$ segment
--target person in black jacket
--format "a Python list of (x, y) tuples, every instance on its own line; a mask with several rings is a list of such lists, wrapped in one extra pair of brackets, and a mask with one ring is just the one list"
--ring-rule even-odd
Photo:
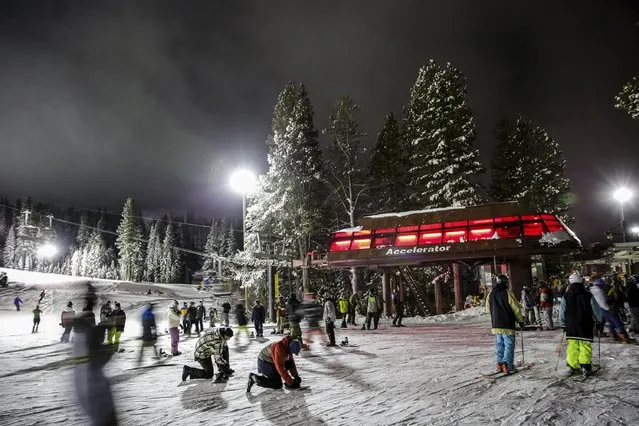
[(626, 285), (626, 296), (632, 318), (631, 327), (630, 327), (632, 332), (639, 333), (639, 282), (636, 276), (633, 276), (628, 278)]
[(238, 325), (239, 331), (235, 338), (239, 339), (240, 333), (244, 332), (248, 338), (249, 334), (247, 324), (248, 323), (246, 315), (246, 309), (242, 303), (238, 303), (235, 308), (236, 318)]
[(263, 337), (263, 324), (265, 321), (265, 310), (264, 306), (262, 306), (260, 301), (256, 299), (252, 312), (252, 321), (254, 324), (256, 337)]
[(496, 335), (496, 349), (497, 371), (508, 373), (515, 371), (514, 361), (515, 339), (516, 325), (518, 322), (523, 330), (523, 317), (518, 302), (513, 294), (508, 288), (509, 278), (504, 275), (499, 275), (496, 280), (486, 300), (486, 310), (491, 316), (492, 334)]
[(120, 303), (116, 302), (114, 310), (110, 314), (111, 318), (110, 323), (111, 325), (108, 334), (108, 343), (113, 346), (116, 352), (119, 351), (119, 346), (120, 338), (124, 330), (126, 321), (126, 316), (125, 312), (121, 308)]
[(226, 327), (229, 327), (229, 315), (231, 311), (231, 305), (227, 299), (222, 305), (222, 321)]
[(195, 302), (191, 302), (189, 307), (188, 310), (187, 317), (188, 315), (189, 324), (187, 332), (190, 337), (191, 333), (191, 329), (193, 325), (194, 323), (195, 325), (195, 330), (198, 335), (200, 331), (199, 329), (199, 325), (197, 322), (197, 307), (195, 306)]
[(560, 320), (565, 326), (565, 334), (567, 342), (566, 361), (569, 368), (569, 374), (580, 372), (585, 376), (589, 375), (592, 369), (592, 345), (595, 321), (600, 323), (601, 317), (599, 308), (592, 294), (585, 289), (582, 276), (576, 273), (569, 276), (569, 285), (562, 300), (560, 310)]
[(206, 307), (205, 309), (202, 299), (197, 307), (196, 319), (195, 321), (196, 327), (196, 331), (199, 335), (199, 333), (204, 331), (204, 327), (203, 322), (206, 315)]

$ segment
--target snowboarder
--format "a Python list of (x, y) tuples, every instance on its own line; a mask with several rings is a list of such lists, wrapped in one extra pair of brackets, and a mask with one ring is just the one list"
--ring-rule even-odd
[(486, 309), (491, 317), (492, 334), (495, 334), (497, 370), (506, 373), (510, 373), (515, 371), (514, 361), (515, 341), (516, 323), (519, 323), (523, 331), (523, 318), (517, 300), (512, 292), (508, 288), (509, 280), (507, 276), (503, 275), (499, 275), (492, 289), (489, 293), (486, 299)]
[(369, 294), (367, 298), (367, 316), (365, 324), (363, 324), (362, 329), (363, 330), (367, 329), (370, 330), (371, 320), (373, 320), (374, 329), (378, 329), (379, 315), (382, 308), (381, 300), (377, 294), (377, 289), (373, 287), (369, 290)]
[(294, 339), (290, 336), (285, 336), (281, 341), (272, 343), (263, 348), (257, 358), (257, 369), (259, 374), (249, 373), (247, 388), (248, 394), (255, 383), (258, 386), (273, 389), (282, 389), (282, 379), (287, 389), (296, 389), (300, 387), (301, 380), (296, 367), (293, 355), (299, 355), (301, 348), (301, 344), (299, 340)]
[(295, 293), (291, 293), (288, 300), (286, 307), (286, 312), (291, 332), (291, 337), (295, 340), (302, 340), (302, 333), (300, 323), (302, 316), (300, 313), (300, 304)]
[(143, 329), (142, 342), (138, 359), (138, 366), (141, 365), (144, 351), (145, 348), (151, 346), (154, 352), (154, 359), (159, 359), (159, 354), (156, 347), (157, 335), (157, 331), (154, 312), (153, 314), (154, 303), (149, 303), (142, 315), (142, 325)]
[(209, 379), (213, 378), (214, 372), (212, 357), (213, 357), (218, 368), (218, 372), (215, 382), (224, 382), (235, 372), (230, 367), (229, 362), (228, 341), (234, 334), (231, 328), (220, 328), (206, 331), (204, 335), (198, 339), (195, 349), (194, 358), (202, 367), (202, 369), (195, 368), (184, 365), (182, 376), (182, 382), (188, 378), (193, 379), (198, 379), (202, 378)]
[(36, 305), (35, 309), (32, 311), (34, 316), (33, 318), (33, 322), (32, 333), (37, 333), (39, 325), (41, 319), (41, 315), (42, 311), (40, 309), (39, 305)]
[(222, 305), (223, 313), (222, 311), (223, 318), (222, 316), (222, 321), (226, 327), (229, 327), (229, 316), (231, 309), (231, 303), (230, 305), (228, 298)]
[(582, 275), (574, 273), (569, 278), (569, 285), (562, 299), (560, 307), (560, 320), (565, 326), (565, 334), (567, 342), (566, 359), (570, 375), (580, 372), (585, 376), (589, 375), (592, 370), (592, 343), (594, 335), (593, 329), (596, 322), (601, 322), (600, 311), (593, 296), (584, 288)]
[(256, 300), (252, 311), (252, 315), (251, 319), (254, 325), (255, 329), (255, 333), (256, 337), (263, 337), (263, 324), (265, 320), (266, 315), (264, 306), (262, 306), (260, 301)]
[(243, 304), (240, 303), (235, 306), (236, 319), (239, 327), (238, 333), (236, 337), (239, 339), (241, 332), (245, 332), (248, 338), (249, 334), (247, 324), (248, 323), (246, 315), (246, 310)]
[(630, 311), (632, 319), (631, 324), (631, 330), (635, 333), (639, 333), (639, 282), (636, 276), (633, 276), (628, 279), (626, 286), (626, 296)]
[(17, 311), (20, 311), (20, 304), (23, 304), (23, 301), (22, 301), (19, 296), (15, 297), (13, 302), (15, 306)]
[(624, 326), (614, 312), (607, 299), (607, 293), (605, 290), (606, 283), (600, 278), (596, 278), (594, 284), (590, 290), (598, 305), (601, 310), (602, 321), (608, 323), (610, 333), (615, 340), (619, 340), (625, 343), (629, 342), (628, 334), (626, 332)]
[(120, 338), (124, 330), (126, 322), (126, 316), (125, 312), (121, 308), (120, 303), (116, 302), (115, 307), (111, 314), (111, 320), (110, 318), (111, 325), (108, 332), (108, 343), (114, 346), (115, 351), (118, 352), (119, 350), (119, 346)]
[(353, 293), (349, 298), (349, 315), (347, 320), (347, 324), (357, 326), (356, 321), (356, 311), (360, 301), (358, 296), (357, 293)]
[(200, 333), (204, 331), (204, 319), (206, 315), (206, 309), (204, 305), (202, 300), (200, 300), (198, 307), (197, 305), (196, 322), (196, 332)]
[(277, 325), (277, 334), (284, 334), (284, 323), (286, 319), (286, 304), (283, 296), (280, 296), (278, 301), (276, 305)]
[(331, 296), (330, 296), (325, 300), (324, 307), (324, 312), (323, 317), (325, 324), (326, 332), (330, 341), (327, 344), (328, 347), (336, 346), (335, 339), (335, 325), (336, 317), (335, 306)]
[(198, 335), (200, 331), (199, 329), (199, 325), (197, 322), (197, 307), (195, 306), (195, 302), (190, 302), (190, 305), (188, 309), (188, 335), (191, 336), (192, 327), (195, 323), (195, 330)]
[(73, 357), (78, 361), (74, 369), (74, 382), (78, 399), (85, 412), (91, 419), (91, 425), (113, 425), (117, 424), (115, 409), (110, 384), (103, 371), (103, 367), (110, 359), (114, 352), (111, 346), (103, 344), (105, 329), (103, 325), (95, 325), (95, 316), (93, 312), (97, 299), (94, 288), (90, 285), (86, 295), (86, 303), (81, 313), (76, 316), (73, 321), (74, 338), (73, 345)]
[(342, 292), (339, 297), (338, 302), (339, 311), (342, 317), (342, 322), (340, 326), (340, 328), (347, 328), (347, 321), (350, 307), (349, 306), (349, 302), (345, 294)]
[(175, 299), (173, 303), (169, 308), (168, 313), (168, 325), (171, 338), (171, 354), (176, 357), (182, 353), (178, 351), (179, 336), (180, 318), (179, 302)]
[(544, 321), (546, 326), (546, 330), (554, 330), (553, 317), (553, 302), (554, 296), (551, 288), (549, 288), (545, 281), (540, 282), (540, 308), (543, 313), (544, 317)]
[(38, 304), (42, 304), (41, 303), (45, 296), (45, 291), (44, 288), (40, 294)]
[(64, 328), (63, 336), (62, 334), (60, 341), (64, 343), (69, 343), (70, 334), (72, 329), (75, 313), (73, 309), (73, 304), (70, 300), (66, 307), (61, 314), (61, 321), (60, 325)]
[(392, 301), (394, 305), (395, 309), (395, 316), (392, 322), (391, 327), (405, 327), (401, 323), (403, 318), (404, 310), (404, 303), (401, 299), (401, 293), (396, 289), (392, 295)]

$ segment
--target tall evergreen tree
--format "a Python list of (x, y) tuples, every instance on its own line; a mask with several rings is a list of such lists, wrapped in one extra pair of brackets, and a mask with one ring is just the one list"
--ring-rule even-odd
[(165, 234), (162, 246), (160, 261), (160, 273), (161, 281), (167, 283), (173, 283), (178, 282), (180, 275), (180, 257), (179, 252), (175, 249), (178, 237), (176, 231), (172, 222), (169, 222), (166, 228)]
[(387, 212), (402, 210), (406, 191), (407, 165), (408, 158), (405, 145), (403, 144), (399, 125), (393, 114), (389, 113), (385, 118), (383, 126), (379, 134), (369, 165), (369, 175), (375, 196), (370, 198), (370, 210), (380, 212)]
[(6, 268), (15, 268), (16, 241), (16, 235), (15, 230), (13, 224), (9, 228), (4, 246), (3, 253), (3, 263)]
[(514, 122), (503, 118), (497, 126), (496, 135), (498, 142), (491, 161), (491, 172), (490, 195), (497, 201), (517, 201), (526, 209), (533, 212), (546, 212), (560, 215), (570, 223), (570, 218), (565, 215), (570, 206), (570, 181), (565, 176), (566, 161), (557, 142), (550, 137), (546, 131), (529, 120), (519, 116)]
[(634, 77), (633, 79), (624, 85), (619, 93), (615, 98), (616, 102), (616, 107), (625, 111), (634, 119), (639, 119), (639, 77)]
[(220, 255), (220, 244), (219, 246), (220, 238), (220, 224), (217, 220), (213, 220), (209, 231), (205, 246), (204, 251), (208, 256), (206, 257), (202, 266), (202, 270), (209, 271), (216, 270), (216, 267), (214, 258)]
[[(269, 171), (260, 180), (261, 189), (249, 198), (252, 204), (249, 208), (247, 224), (250, 229), (283, 236), (291, 249), (298, 254), (300, 259), (304, 260), (310, 248), (310, 236), (316, 234), (322, 225), (322, 206), (325, 190), (321, 177), (322, 161), (317, 137), (318, 133), (313, 122), (313, 110), (304, 85), (299, 83), (289, 83), (280, 94), (273, 112), (272, 129), (267, 139)], [(308, 271), (303, 268), (303, 286), (308, 291)]]
[(118, 250), (119, 261), (122, 279), (130, 281), (139, 281), (143, 276), (145, 253), (144, 255), (143, 230), (138, 219), (139, 215), (136, 208), (133, 198), (128, 198), (125, 203), (123, 210), (120, 224), (117, 230), (116, 246)]
[(89, 228), (89, 220), (86, 211), (82, 213), (80, 220), (80, 224), (76, 238), (76, 245), (78, 248), (82, 248), (88, 243), (91, 236), (91, 231)]
[(417, 79), (410, 92), (410, 99), (406, 108), (405, 137), (410, 154), (408, 175), (409, 179), (410, 200), (415, 208), (431, 208), (475, 205), (483, 200), (477, 180), (483, 170), (478, 151), (474, 148), (475, 130), (472, 113), (467, 101), (466, 81), (462, 73), (449, 63), (442, 67), (431, 59), (428, 64), (420, 69)]
[(152, 222), (150, 229), (146, 254), (144, 279), (149, 282), (159, 282), (161, 277), (160, 268), (160, 258), (162, 251), (162, 245), (157, 230), (157, 224)]
[(231, 258), (236, 255), (239, 246), (237, 240), (236, 235), (236, 231), (233, 221), (228, 228), (223, 249), (223, 255), (227, 257)]

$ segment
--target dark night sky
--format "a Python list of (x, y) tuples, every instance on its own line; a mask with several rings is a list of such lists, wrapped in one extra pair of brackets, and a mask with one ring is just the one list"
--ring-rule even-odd
[(240, 162), (262, 172), (266, 171), (265, 140), (277, 94), (289, 80), (305, 82), (315, 109), (317, 128), (324, 127), (329, 107), (340, 94), (350, 94), (361, 107), (361, 120), (371, 146), (388, 110), (400, 115), (419, 67), (430, 58), (451, 62), (464, 72), (469, 82), (469, 98), (477, 120), (477, 146), (487, 164), (494, 146), (493, 128), (500, 115), (521, 113), (545, 127), (564, 149), (578, 202), (573, 210), (578, 234), (585, 240), (597, 239), (617, 220), (609, 192), (618, 181), (627, 181), (637, 189), (637, 201), (626, 209), (631, 220), (639, 220), (639, 123), (613, 108), (613, 98), (623, 83), (639, 73), (639, 4), (631, 0), (514, 2), (510, 1), (226, 1), (44, 1), (5, 0), (0, 6), (0, 194), (25, 196), (88, 207), (103, 206), (118, 210), (126, 196), (135, 196), (146, 211), (196, 209), (203, 214), (239, 214), (241, 202), (227, 187), (227, 174)]

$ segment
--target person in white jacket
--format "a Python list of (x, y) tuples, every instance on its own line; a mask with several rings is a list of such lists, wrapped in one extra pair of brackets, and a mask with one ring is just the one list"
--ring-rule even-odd
[(177, 356), (181, 354), (178, 349), (179, 337), (180, 317), (179, 304), (177, 300), (174, 300), (173, 304), (169, 307), (168, 314), (168, 325), (171, 338), (171, 353), (173, 356)]
[(325, 324), (326, 332), (329, 338), (329, 343), (328, 341), (327, 346), (336, 346), (335, 339), (335, 327), (336, 315), (335, 306), (332, 296), (328, 296), (325, 301), (324, 306), (324, 312), (323, 317)]

